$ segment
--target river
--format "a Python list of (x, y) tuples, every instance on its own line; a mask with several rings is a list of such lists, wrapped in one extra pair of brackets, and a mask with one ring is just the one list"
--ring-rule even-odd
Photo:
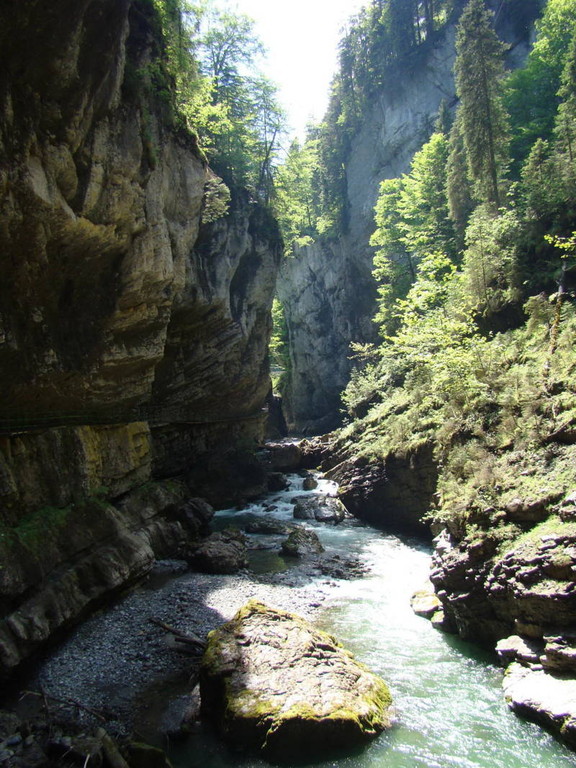
[[(159, 575), (106, 611), (87, 620), (43, 664), (36, 679), (49, 694), (69, 697), (98, 709), (106, 706), (132, 714), (141, 738), (164, 744), (154, 731), (172, 707), (189, 692), (190, 661), (166, 647), (165, 632), (147, 621), (152, 615), (199, 635), (230, 617), (251, 596), (279, 607), (311, 614), (315, 622), (335, 636), (390, 685), (396, 708), (396, 724), (360, 751), (331, 762), (315, 764), (320, 768), (567, 768), (576, 766), (576, 756), (536, 725), (520, 720), (507, 709), (501, 690), (502, 671), (491, 656), (455, 637), (436, 631), (429, 622), (412, 614), (409, 597), (426, 581), (430, 563), (430, 550), (420, 542), (387, 534), (351, 519), (336, 526), (306, 521), (316, 532), (328, 553), (359, 556), (368, 569), (364, 576), (346, 580), (323, 576), (278, 555), (280, 537), (249, 535), (253, 546), (269, 548), (251, 550), (253, 575), (213, 576), (186, 573)], [(215, 737), (210, 728), (202, 725), (184, 742), (171, 741), (168, 752), (175, 768), (264, 768), (268, 763), (230, 750)], [(216, 513), (214, 527), (241, 526), (247, 516), (272, 515), (285, 522), (292, 521), (293, 497), (303, 494), (301, 477), (293, 476), (289, 490), (273, 494), (241, 511), (231, 510)], [(318, 489), (309, 493), (335, 493), (335, 486), (322, 479)]]
[[(309, 522), (326, 548), (344, 555), (359, 554), (370, 570), (364, 577), (342, 582), (325, 604), (317, 624), (331, 633), (388, 682), (394, 698), (397, 715), (395, 726), (357, 754), (331, 762), (316, 764), (320, 768), (554, 768), (576, 767), (576, 756), (536, 725), (519, 719), (508, 710), (501, 691), (502, 672), (492, 656), (459, 639), (435, 630), (428, 621), (415, 615), (410, 608), (410, 597), (426, 580), (430, 565), (430, 550), (418, 541), (386, 534), (354, 521), (345, 521), (337, 526)], [(223, 748), (206, 732), (186, 746), (174, 749), (172, 753), (175, 768), (262, 768), (266, 762), (244, 758)], [(244, 512), (272, 515), (286, 521), (292, 518), (291, 498), (301, 485), (300, 479), (293, 476), (290, 491), (273, 495), (269, 502), (277, 508), (271, 512), (258, 503)], [(221, 526), (239, 519), (236, 513), (217, 513)], [(319, 491), (333, 492), (334, 488), (322, 480)]]

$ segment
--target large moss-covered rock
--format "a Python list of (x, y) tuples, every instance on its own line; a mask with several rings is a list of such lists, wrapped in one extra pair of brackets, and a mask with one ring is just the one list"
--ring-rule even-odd
[(329, 635), (314, 628), (310, 623), (295, 615), (268, 607), (256, 601), (249, 601), (229, 623), (210, 633), (201, 669), (202, 711), (214, 719), (226, 737), (238, 744), (262, 750), (268, 758), (279, 760), (325, 757), (337, 750), (354, 746), (373, 737), (391, 724), (391, 697), (385, 682), (358, 662)]

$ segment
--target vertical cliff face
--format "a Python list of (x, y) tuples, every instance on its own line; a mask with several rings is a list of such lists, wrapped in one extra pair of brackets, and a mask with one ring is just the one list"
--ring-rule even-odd
[[(186, 533), (176, 517), (163, 517), (163, 509), (175, 510), (188, 493), (184, 485), (154, 481), (185, 474), (190, 466), (223, 454), (238, 438), (251, 445), (262, 431), (262, 411), (269, 386), (267, 348), (274, 283), (282, 248), (274, 220), (244, 192), (234, 192), (229, 214), (210, 224), (201, 225), (209, 172), (192, 136), (174, 127), (169, 105), (146, 85), (145, 69), (156, 66), (161, 51), (152, 4), (144, 0), (59, 0), (49, 4), (26, 0), (12, 5), (0, 36), (0, 353), (0, 548), (3, 567), (0, 573), (0, 668), (11, 668), (59, 627), (73, 620), (88, 604), (146, 570), (155, 555), (181, 545)], [(66, 599), (55, 599), (55, 573), (67, 580)], [(77, 524), (85, 532), (79, 537), (70, 532)], [(151, 489), (148, 501), (141, 487)]]
[[(376, 286), (372, 277), (373, 249), (368, 245), (374, 228), (374, 210), (381, 180), (397, 177), (408, 170), (413, 155), (431, 135), (442, 100), (452, 107), (456, 102), (453, 68), (455, 59), (455, 24), (451, 24), (432, 41), (411, 54), (397, 71), (391, 72), (385, 86), (367, 106), (360, 125), (351, 141), (349, 153), (345, 161), (348, 230), (336, 240), (323, 240), (301, 249), (283, 267), (278, 289), (286, 312), (290, 337), (291, 359), (285, 398), (290, 425), (293, 430), (318, 433), (339, 423), (339, 394), (348, 382), (351, 366), (350, 343), (376, 341), (376, 331), (371, 321), (376, 311)], [(509, 43), (508, 66), (518, 66), (527, 54), (530, 29), (514, 24), (514, 18), (499, 14), (498, 32)], [(534, 4), (533, 15), (537, 14), (539, 4)]]
[(376, 341), (376, 332), (371, 320), (375, 313), (376, 288), (372, 275), (373, 250), (368, 243), (374, 229), (373, 212), (382, 179), (395, 177), (407, 170), (412, 157), (431, 133), (442, 99), (452, 103), (456, 97), (452, 70), (454, 62), (454, 29), (450, 27), (436, 45), (420, 53), (416, 62), (394, 77), (394, 82), (371, 103), (353, 140), (346, 164), (346, 188), (349, 223), (348, 231), (337, 240), (322, 241), (301, 249), (283, 266), (279, 282), (279, 294), (285, 308), (290, 337), (291, 363), (286, 399), (286, 410), (292, 430), (317, 433), (336, 426), (340, 418), (340, 393), (347, 383), (351, 367), (349, 343)]

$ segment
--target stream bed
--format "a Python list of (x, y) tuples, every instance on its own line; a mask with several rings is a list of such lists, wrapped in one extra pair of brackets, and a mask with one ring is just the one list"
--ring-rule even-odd
[[(502, 672), (493, 657), (458, 639), (434, 630), (429, 622), (412, 614), (409, 597), (426, 582), (431, 552), (423, 543), (386, 534), (353, 520), (347, 520), (336, 526), (306, 521), (306, 526), (315, 530), (329, 555), (360, 557), (368, 572), (350, 579), (336, 579), (277, 555), (280, 537), (251, 534), (253, 573), (225, 576), (156, 574), (155, 580), (118, 604), (115, 608), (86, 622), (41, 668), (38, 678), (46, 690), (63, 693), (96, 707), (107, 704), (133, 716), (132, 725), (146, 740), (159, 742), (159, 724), (187, 696), (190, 661), (166, 647), (159, 628), (146, 624), (146, 617), (155, 616), (181, 629), (201, 634), (230, 617), (250, 597), (302, 614), (335, 636), (390, 685), (396, 708), (396, 724), (364, 749), (335, 761), (315, 764), (322, 768), (549, 768), (576, 767), (576, 756), (537, 726), (520, 720), (507, 709), (501, 690)], [(265, 762), (228, 749), (202, 724), (184, 741), (169, 742), (169, 754), (175, 768), (264, 768)], [(334, 493), (335, 487), (322, 479), (316, 491), (302, 492), (302, 479), (293, 475), (288, 491), (275, 493), (241, 511), (230, 510), (217, 513), (214, 527), (241, 526), (247, 515), (270, 516), (292, 522), (292, 499), (305, 493)]]

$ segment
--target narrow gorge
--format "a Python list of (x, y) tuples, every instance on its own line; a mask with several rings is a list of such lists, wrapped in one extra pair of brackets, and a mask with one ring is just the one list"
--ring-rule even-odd
[(0, 765), (24, 768), (77, 765), (119, 768), (283, 764), (495, 767), (574, 765), (576, 741), (576, 243), (574, 138), (576, 134), (576, 2), (572, 0), (370, 0), (344, 27), (326, 117), (290, 145), (273, 85), (255, 67), (261, 47), (249, 18), (215, 0), (200, 5), (172, 0), (23, 0), (0, 9), (0, 562)]

